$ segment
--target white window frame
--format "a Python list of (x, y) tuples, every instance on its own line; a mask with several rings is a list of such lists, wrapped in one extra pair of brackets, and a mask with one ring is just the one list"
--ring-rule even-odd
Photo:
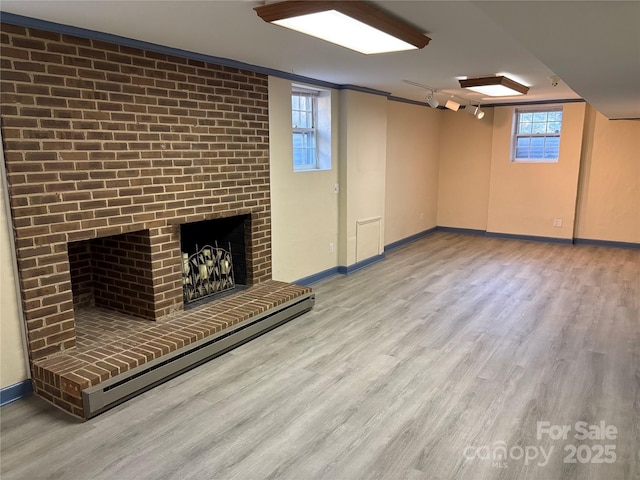
[[(304, 85), (292, 84), (291, 98), (296, 95), (304, 96), (312, 98), (312, 127), (299, 127), (293, 124), (293, 101), (291, 106), (292, 118), (292, 141), (295, 135), (300, 134), (312, 135), (315, 148), (313, 153), (314, 163), (303, 165), (293, 165), (293, 172), (310, 172), (331, 169), (331, 151), (332, 147), (331, 138), (331, 92), (327, 90), (323, 90)], [(292, 144), (292, 164), (295, 157), (295, 149)]]
[[(294, 165), (294, 171), (305, 171), (318, 169), (318, 142), (317, 135), (318, 113), (318, 107), (317, 103), (318, 93), (312, 90), (303, 89), (295, 86), (292, 90), (292, 99), (294, 96), (305, 97), (311, 99), (311, 110), (294, 110), (292, 105), (292, 116), (295, 111), (302, 112), (311, 113), (311, 127), (300, 127), (292, 123), (292, 138), (301, 134), (305, 139), (305, 145), (313, 144), (313, 147), (304, 146), (300, 150), (308, 150), (313, 159), (312, 163), (300, 165)], [(297, 149), (294, 145), (294, 151)]]
[[(512, 137), (511, 161), (515, 163), (558, 163), (560, 154), (560, 146), (563, 118), (560, 121), (560, 130), (556, 133), (543, 133), (539, 134), (531, 133), (519, 133), (520, 121), (521, 115), (531, 113), (531, 114), (557, 112), (563, 112), (562, 106), (542, 106), (540, 107), (534, 107), (516, 108), (514, 114)], [(537, 158), (525, 157), (517, 158), (517, 146), (519, 138), (541, 138), (545, 140), (548, 138), (558, 138), (558, 156), (554, 158), (544, 158), (544, 146), (543, 149), (543, 158)], [(548, 119), (544, 122), (547, 124), (551, 122)]]

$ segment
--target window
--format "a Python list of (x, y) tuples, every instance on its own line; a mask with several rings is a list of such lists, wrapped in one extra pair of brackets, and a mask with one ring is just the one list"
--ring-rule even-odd
[(294, 172), (325, 170), (331, 170), (331, 153), (332, 149), (331, 134), (331, 91), (315, 89), (301, 85), (292, 85), (291, 102), (292, 110), (293, 168)]
[(562, 107), (557, 108), (533, 109), (517, 109), (516, 113), (513, 140), (512, 159), (516, 162), (557, 162), (559, 157), (560, 137), (562, 122)]
[(317, 140), (317, 95), (313, 92), (292, 91), (292, 120), (293, 142), (293, 163), (295, 171), (318, 169)]

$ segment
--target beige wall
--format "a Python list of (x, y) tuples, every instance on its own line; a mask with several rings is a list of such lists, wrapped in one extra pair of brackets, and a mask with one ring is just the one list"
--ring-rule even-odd
[(442, 132), (439, 155), (438, 208), (437, 225), (442, 226), (480, 230), (486, 230), (487, 224), (493, 131), (493, 108), (484, 109), (485, 117), (480, 120), (473, 116), (462, 112), (442, 111)]
[[(487, 231), (492, 232), (569, 239), (573, 237), (578, 179), (585, 111), (585, 103), (569, 103), (563, 105), (563, 122), (561, 134), (559, 161), (555, 163), (519, 163), (511, 162), (511, 139), (514, 113), (515, 107), (496, 107), (494, 115)], [(553, 223), (556, 218), (562, 219), (562, 227), (554, 227)]]
[[(384, 246), (384, 217), (387, 120), (387, 97), (348, 90), (332, 93), (332, 170), (293, 173), (292, 160), (290, 81), (270, 76), (269, 83), (272, 219), (272, 253), (273, 279), (292, 281), (339, 266), (348, 266), (381, 253)], [(337, 195), (333, 189), (337, 183), (340, 189)], [(330, 243), (335, 251), (330, 254)]]
[[(293, 172), (291, 121), (291, 81), (270, 76), (269, 83), (270, 159), (272, 213), (272, 258), (273, 278), (282, 281), (293, 281), (337, 266), (338, 230), (338, 196), (334, 191), (334, 186), (338, 181), (338, 92), (332, 92), (332, 170)], [(330, 243), (334, 244), (334, 253), (329, 252)]]
[(340, 221), (339, 228), (340, 242), (339, 265), (349, 266), (382, 253), (384, 248), (385, 165), (386, 161), (387, 117), (387, 97), (349, 90), (341, 90), (340, 95)]
[(387, 143), (385, 189), (385, 230), (384, 239), (386, 245), (437, 226), (438, 185), (438, 160), (441, 141), (441, 125), (442, 113), (438, 110), (396, 101), (389, 101), (387, 108)]
[(588, 105), (587, 110), (578, 201), (578, 211), (575, 234), (577, 238), (640, 243), (640, 121), (611, 121)]
[[(0, 277), (3, 283), (0, 292), (0, 389), (15, 384), (28, 378), (28, 370), (23, 339), (22, 323), (16, 290), (16, 279), (14, 273), (14, 260), (11, 252), (10, 223), (6, 215), (7, 209), (5, 194), (4, 168), (2, 168), (2, 178), (0, 182)], [(0, 154), (0, 161), (5, 162)]]

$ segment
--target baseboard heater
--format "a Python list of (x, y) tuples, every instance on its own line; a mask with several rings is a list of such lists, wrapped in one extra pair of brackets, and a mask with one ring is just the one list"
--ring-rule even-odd
[(315, 302), (315, 293), (308, 293), (291, 301), (239, 323), (231, 328), (205, 338), (111, 378), (97, 385), (83, 390), (82, 394), (85, 418), (88, 419), (133, 397), (229, 351), (246, 342), (310, 310)]

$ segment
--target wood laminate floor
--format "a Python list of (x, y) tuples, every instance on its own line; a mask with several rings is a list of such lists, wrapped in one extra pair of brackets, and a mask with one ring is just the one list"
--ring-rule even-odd
[[(317, 303), (313, 311), (231, 352), (135, 398), (87, 422), (79, 422), (32, 396), (1, 408), (1, 480), (22, 479), (451, 479), (640, 479), (640, 251), (595, 247), (553, 245), (438, 233), (387, 254), (386, 260), (353, 274), (333, 278), (316, 285)], [(617, 429), (616, 439), (576, 440), (576, 422), (611, 425)], [(538, 422), (571, 426), (566, 440), (537, 435)], [(614, 463), (588, 463), (612, 458)]]

